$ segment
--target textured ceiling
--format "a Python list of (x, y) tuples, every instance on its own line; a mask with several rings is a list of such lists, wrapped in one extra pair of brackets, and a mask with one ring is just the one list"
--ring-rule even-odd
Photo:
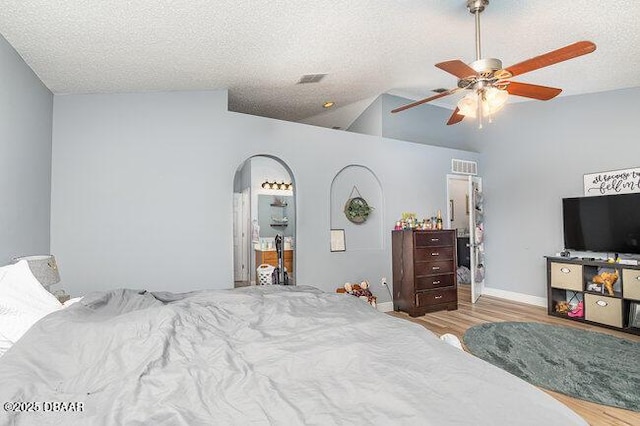
[[(321, 0), (311, 1), (259, 0), (0, 0), (0, 31), (48, 87), (55, 94), (211, 89), (228, 88), (230, 110), (293, 121), (303, 121), (329, 127), (349, 125), (366, 101), (386, 92), (416, 99), (431, 95), (430, 89), (455, 86), (456, 79), (432, 65), (450, 59), (475, 60), (474, 18), (466, 9), (466, 0)], [(483, 56), (500, 58), (506, 66), (583, 39), (594, 41), (599, 48), (592, 54), (527, 74), (513, 80), (564, 88), (563, 96), (638, 86), (640, 68), (640, 4), (638, 0), (585, 1), (531, 0), (493, 0), (482, 16)], [(295, 84), (303, 74), (328, 73), (320, 83), (303, 85)], [(322, 111), (322, 102), (331, 99), (337, 104), (330, 114)], [(457, 99), (450, 96), (438, 104), (453, 105)]]

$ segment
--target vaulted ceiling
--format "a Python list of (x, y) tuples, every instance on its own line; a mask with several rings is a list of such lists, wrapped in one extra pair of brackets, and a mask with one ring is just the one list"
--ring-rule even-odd
[[(438, 62), (456, 58), (468, 63), (475, 59), (474, 18), (466, 9), (466, 0), (321, 0), (311, 1), (277, 0), (106, 0), (0, 0), (0, 32), (55, 94), (182, 90), (229, 89), (230, 110), (291, 121), (302, 121), (328, 127), (346, 127), (379, 94), (390, 93), (416, 99), (432, 95), (431, 89), (455, 87), (456, 78), (432, 66)], [(636, 0), (587, 1), (575, 2), (548, 0), (493, 0), (481, 15), (483, 56), (500, 58), (506, 66), (580, 40), (592, 40), (599, 48), (592, 54), (526, 74), (515, 80), (563, 88), (563, 96), (638, 86), (640, 60), (640, 3)], [(305, 74), (327, 74), (319, 83), (297, 84)], [(321, 105), (331, 99), (337, 106), (326, 112)], [(456, 97), (438, 102), (442, 106), (454, 106)]]

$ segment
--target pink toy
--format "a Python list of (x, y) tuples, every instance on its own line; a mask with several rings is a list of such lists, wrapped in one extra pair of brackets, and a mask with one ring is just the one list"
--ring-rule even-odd
[(584, 315), (583, 307), (583, 303), (584, 302), (580, 301), (574, 310), (571, 311), (566, 314), (570, 317), (582, 318)]

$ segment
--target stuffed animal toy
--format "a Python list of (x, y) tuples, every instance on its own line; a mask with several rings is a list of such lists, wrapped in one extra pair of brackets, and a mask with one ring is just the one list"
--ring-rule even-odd
[(337, 293), (346, 293), (360, 298), (366, 301), (374, 307), (376, 306), (376, 296), (373, 295), (369, 288), (369, 284), (367, 281), (363, 281), (359, 284), (345, 283), (343, 287), (335, 289)]
[(597, 284), (603, 284), (607, 291), (610, 296), (614, 295), (613, 287), (619, 276), (617, 270), (613, 273), (607, 272), (603, 272), (593, 277), (592, 281)]
[(566, 313), (570, 310), (571, 310), (570, 304), (566, 301), (558, 301), (555, 308), (556, 312), (561, 313)]

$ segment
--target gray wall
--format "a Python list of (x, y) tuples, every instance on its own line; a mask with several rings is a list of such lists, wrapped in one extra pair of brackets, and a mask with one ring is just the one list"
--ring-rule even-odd
[(2, 36), (0, 36), (0, 197), (2, 201), (0, 209), (0, 265), (7, 264), (12, 256), (49, 253), (49, 236), (51, 173), (51, 137), (53, 97), (51, 93)]
[[(295, 199), (293, 196), (271, 195), (258, 195), (258, 221), (260, 228), (260, 238), (273, 238), (277, 235), (281, 235), (287, 237), (295, 237)], [(271, 226), (274, 222), (273, 218), (282, 218), (283, 216), (288, 218), (287, 226)], [(276, 199), (288, 204), (285, 207), (273, 206), (272, 205)]]
[[(233, 282), (232, 243), (232, 198), (234, 174), (243, 161), (254, 155), (267, 154), (280, 158), (290, 167), (296, 183), (297, 256), (296, 281), (332, 291), (347, 280), (366, 279), (378, 284), (382, 276), (391, 277), (390, 230), (402, 211), (430, 212), (446, 208), (446, 177), (452, 157), (475, 160), (477, 154), (227, 112), (226, 92), (172, 92), (168, 93), (56, 96), (54, 106), (52, 212), (52, 248), (58, 257), (66, 288), (74, 295), (121, 286), (157, 290), (184, 291), (205, 288), (230, 288)], [(387, 227), (383, 249), (335, 253), (329, 252), (330, 206), (330, 186), (335, 175), (348, 164), (366, 165), (379, 178), (385, 198), (385, 205), (379, 208)], [(385, 289), (376, 284), (373, 289), (383, 301), (389, 299)]]
[(251, 189), (251, 160), (247, 160), (236, 173), (234, 177), (234, 192), (241, 193), (243, 190), (248, 188)]
[(386, 94), (382, 96), (382, 135), (391, 138), (471, 151), (477, 151), (477, 145), (473, 142), (476, 129), (474, 122), (467, 119), (460, 123), (449, 126), (445, 125), (452, 114), (452, 110), (429, 104), (420, 105), (401, 112), (392, 114), (390, 111), (398, 107), (413, 102), (410, 100)]
[(349, 131), (399, 140), (415, 142), (444, 147), (469, 151), (478, 151), (477, 146), (473, 141), (475, 137), (475, 127), (473, 121), (466, 120), (461, 123), (450, 126), (445, 125), (453, 111), (448, 109), (429, 104), (420, 105), (395, 114), (390, 113), (393, 109), (413, 102), (413, 100), (387, 94), (383, 94), (375, 100), (349, 128)]
[(562, 197), (583, 196), (583, 174), (587, 173), (640, 166), (640, 88), (594, 94), (559, 98), (547, 102), (530, 102), (508, 105), (499, 114), (494, 123), (477, 132), (476, 142), (481, 152), (481, 172), (485, 197), (487, 286), (542, 297), (546, 296), (546, 271), (543, 256), (555, 254), (563, 248), (561, 201)]
[(382, 96), (379, 96), (369, 105), (347, 129), (347, 131), (375, 136), (382, 136)]

